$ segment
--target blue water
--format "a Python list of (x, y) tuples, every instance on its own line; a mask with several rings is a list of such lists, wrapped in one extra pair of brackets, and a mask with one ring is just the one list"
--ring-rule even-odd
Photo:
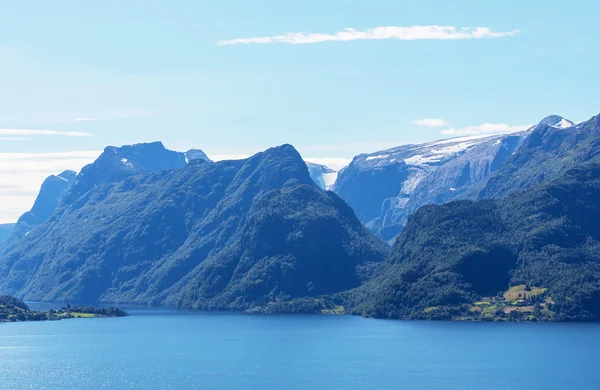
[(415, 389), (596, 389), (600, 388), (600, 324), (517, 324), (385, 321), (346, 316), (271, 316), (153, 310), (131, 310), (128, 318), (76, 319), (53, 322), (0, 323), (0, 388), (157, 389)]

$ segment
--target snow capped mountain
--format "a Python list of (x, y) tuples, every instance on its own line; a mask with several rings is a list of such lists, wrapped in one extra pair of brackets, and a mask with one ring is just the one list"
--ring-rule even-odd
[(415, 145), (405, 145), (374, 153), (356, 156), (348, 167), (341, 170), (335, 184), (332, 189), (352, 206), (363, 223), (385, 240), (391, 240), (400, 232), (408, 216), (425, 204), (438, 204), (461, 198), (478, 198), (478, 193), (486, 184), (488, 179), (510, 157), (518, 150), (528, 135), (547, 128), (565, 130), (576, 129), (574, 122), (557, 115), (552, 115), (545, 118), (537, 125), (524, 132), (498, 135), (479, 135), (447, 139)]
[(542, 120), (539, 124), (534, 127), (544, 126), (548, 126), (560, 129), (566, 129), (571, 127), (575, 125), (575, 123), (558, 115), (550, 115)]
[(556, 178), (573, 168), (584, 163), (600, 163), (600, 114), (588, 120), (575, 125), (570, 121), (558, 116), (551, 116), (544, 119), (530, 131), (527, 138), (509, 161), (480, 188), (476, 192), (477, 199), (496, 199), (505, 197), (513, 192), (525, 190), (540, 183)]
[(468, 190), (472, 184), (484, 180), (502, 164), (518, 147), (528, 132), (513, 134), (469, 136), (435, 141), (417, 145), (406, 145), (375, 153), (356, 156), (348, 167), (340, 171), (338, 178), (332, 189), (352, 206), (363, 223), (385, 240), (393, 239), (401, 230), (408, 216), (422, 205), (433, 203), (443, 203), (457, 198)]
[[(382, 152), (378, 152), (369, 155), (365, 155), (364, 161), (375, 162), (376, 165), (386, 164), (401, 161), (408, 165), (420, 167), (436, 166), (443, 165), (447, 160), (452, 159), (477, 145), (491, 141), (495, 141), (499, 144), (504, 135), (496, 135), (492, 136), (487, 135), (483, 136), (473, 136), (453, 138), (416, 145), (407, 145), (394, 148)], [(357, 157), (360, 160), (361, 155)]]

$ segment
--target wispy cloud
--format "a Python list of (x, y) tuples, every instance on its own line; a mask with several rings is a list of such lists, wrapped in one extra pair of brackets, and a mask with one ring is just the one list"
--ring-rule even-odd
[(78, 137), (95, 137), (95, 135), (90, 133), (84, 132), (66, 132), (51, 130), (43, 130), (21, 129), (6, 129), (0, 128), (0, 136), (55, 136)]
[(442, 119), (427, 118), (429, 119), (413, 120), (412, 123), (419, 126), (423, 126), (432, 128), (439, 127), (448, 126), (450, 123)]
[(92, 162), (100, 155), (101, 151), (71, 151), (73, 152), (50, 153), (0, 153), (0, 223), (15, 222), (22, 213), (30, 209), (44, 179), (50, 175), (59, 173), (68, 169), (78, 171), (85, 165)]
[(525, 125), (509, 125), (501, 123), (485, 123), (481, 125), (473, 125), (467, 126), (463, 128), (452, 128), (446, 129), (441, 131), (440, 134), (445, 135), (457, 136), (460, 135), (472, 135), (493, 134), (497, 134), (510, 133), (522, 131), (529, 129), (532, 125), (531, 124)]
[(364, 31), (348, 28), (331, 34), (321, 33), (292, 32), (281, 35), (246, 38), (240, 38), (218, 41), (217, 45), (258, 44), (276, 43), (295, 44), (307, 44), (334, 41), (375, 40), (445, 40), (480, 39), (489, 38), (499, 38), (513, 36), (519, 33), (519, 30), (515, 30), (503, 32), (494, 32), (490, 27), (468, 27), (458, 28), (454, 26), (412, 26), (408, 27), (392, 26), (373, 27)]
[(85, 122), (92, 121), (99, 121), (99, 119), (98, 118), (84, 117), (77, 117), (79, 118), (74, 118), (74, 121), (81, 121)]
[(0, 140), (7, 141), (29, 141), (33, 140), (33, 138), (23, 137), (0, 137)]

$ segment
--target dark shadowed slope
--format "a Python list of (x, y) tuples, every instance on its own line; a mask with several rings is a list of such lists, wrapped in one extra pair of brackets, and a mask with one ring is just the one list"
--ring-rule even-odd
[[(457, 201), (443, 205), (423, 207), (410, 217), (406, 227), (396, 242), (390, 260), (371, 281), (346, 295), (346, 307), (348, 311), (369, 316), (399, 318), (459, 318), (467, 316), (485, 319), (526, 316), (550, 320), (600, 320), (600, 194), (600, 164), (587, 164), (570, 170), (558, 179), (512, 195), (503, 200)], [(507, 292), (506, 300), (493, 298)], [(511, 285), (516, 293), (512, 298), (508, 290)]]

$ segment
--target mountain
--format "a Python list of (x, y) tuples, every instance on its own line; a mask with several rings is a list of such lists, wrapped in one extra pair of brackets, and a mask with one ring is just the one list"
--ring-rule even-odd
[(575, 166), (556, 179), (513, 194), (501, 200), (455, 201), (442, 205), (429, 205), (421, 208), (409, 218), (406, 226), (396, 241), (390, 258), (366, 284), (344, 295), (346, 312), (384, 318), (437, 319), (522, 319), (600, 321), (600, 179), (600, 163)]
[(9, 236), (13, 230), (15, 225), (14, 223), (10, 224), (0, 224), (0, 243), (4, 242)]
[(392, 240), (402, 229), (408, 217), (420, 207), (427, 204), (440, 204), (458, 198), (474, 184), (485, 180), (498, 169), (519, 147), (528, 133), (524, 132), (510, 135), (476, 136), (455, 138), (416, 145), (406, 145), (375, 153), (356, 156), (348, 167), (341, 170), (332, 190), (350, 204), (361, 221), (370, 229), (386, 241)]
[(547, 126), (559, 129), (566, 129), (575, 126), (575, 123), (558, 115), (550, 115), (545, 118), (538, 123), (537, 127), (543, 126)]
[(195, 160), (203, 160), (208, 162), (212, 162), (212, 161), (202, 150), (196, 149), (192, 149), (185, 152), (185, 156), (186, 162), (189, 162)]
[(529, 135), (515, 153), (500, 168), (484, 185), (473, 188), (477, 199), (496, 198), (501, 198), (513, 192), (525, 189), (539, 183), (559, 177), (571, 168), (587, 162), (600, 162), (600, 114), (585, 122), (575, 125), (571, 122), (566, 122), (561, 117), (553, 116), (546, 118), (533, 128)]
[(1, 295), (0, 296), (0, 308), (3, 308), (13, 310), (17, 309), (25, 310), (29, 310), (29, 308), (26, 303), (19, 299), (11, 296)]
[(65, 171), (57, 175), (52, 175), (45, 179), (41, 186), (40, 191), (31, 210), (25, 213), (20, 217), (3, 244), (3, 248), (9, 248), (28, 234), (33, 229), (46, 221), (57, 206), (65, 192), (71, 187), (76, 177), (76, 173), (72, 171)]
[(324, 165), (308, 162), (306, 162), (309, 172), (310, 176), (313, 180), (321, 189), (325, 190), (329, 190), (333, 185), (337, 176), (337, 171), (334, 170)]
[(21, 216), (11, 233), (0, 249), (0, 253), (5, 253), (13, 249), (17, 243), (26, 236), (35, 228), (47, 220), (55, 210), (64, 196), (68, 202), (85, 193), (99, 183), (118, 181), (132, 175), (168, 169), (184, 168), (188, 159), (209, 159), (201, 150), (191, 150), (186, 153), (175, 152), (168, 150), (159, 142), (126, 146), (120, 148), (111, 146), (106, 148), (96, 162), (85, 167), (79, 175), (72, 171), (65, 171), (58, 175), (49, 176), (43, 183), (32, 209)]
[(351, 208), (334, 193), (321, 191), (311, 180), (307, 167), (296, 150), (288, 145), (270, 149), (245, 160), (210, 162), (195, 159), (185, 166), (185, 156), (165, 150), (162, 144), (143, 144), (118, 148), (110, 147), (93, 163), (85, 167), (50, 218), (21, 241), (19, 245), (0, 259), (0, 290), (31, 300), (83, 302), (102, 301), (170, 305), (195, 308), (249, 310), (296, 298), (321, 296), (356, 287), (368, 278), (376, 265), (385, 259), (389, 249), (361, 225)]
[(108, 146), (95, 162), (86, 166), (82, 169), (69, 193), (65, 195), (65, 203), (70, 203), (79, 197), (89, 192), (98, 185), (122, 181), (128, 177), (144, 173), (165, 170), (181, 169), (187, 165), (185, 153), (177, 152), (166, 149), (161, 142), (154, 142), (118, 147)]

